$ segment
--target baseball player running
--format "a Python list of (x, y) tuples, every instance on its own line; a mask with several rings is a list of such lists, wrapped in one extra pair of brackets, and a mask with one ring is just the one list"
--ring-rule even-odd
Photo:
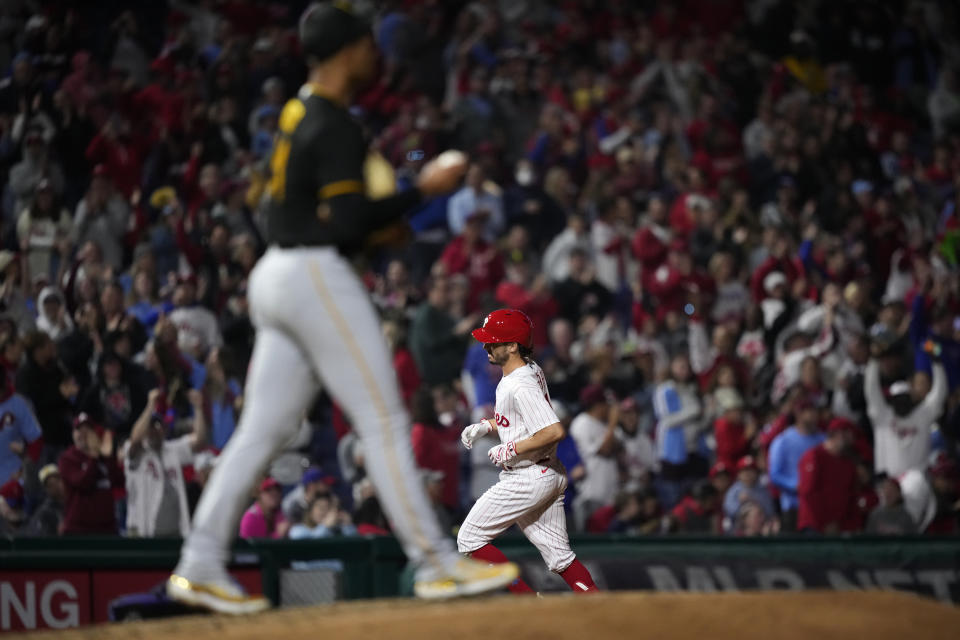
[[(589, 592), (598, 590), (586, 568), (577, 560), (569, 544), (563, 502), (567, 482), (565, 469), (556, 457), (557, 443), (564, 438), (563, 428), (551, 405), (543, 371), (532, 359), (532, 322), (519, 310), (502, 309), (489, 313), (481, 328), (472, 331), (474, 338), (483, 343), (490, 362), (502, 368), (503, 376), (496, 389), (495, 417), (466, 427), (461, 434), (462, 444), (469, 450), (475, 441), (492, 431), (498, 432), (501, 442), (487, 453), (491, 462), (502, 468), (499, 482), (484, 493), (474, 505), (459, 531), (457, 543), (460, 551), (492, 563), (503, 563), (508, 560), (490, 541), (516, 523), (540, 552), (548, 568), (561, 576), (575, 592)], [(519, 578), (507, 588), (513, 592), (532, 592), (531, 588)]]
[(230, 577), (225, 568), (232, 539), (254, 483), (274, 455), (295, 435), (303, 415), (322, 384), (344, 409), (365, 445), (366, 469), (409, 560), (416, 565), (415, 594), (424, 598), (442, 598), (481, 593), (503, 588), (519, 576), (516, 565), (495, 566), (461, 557), (443, 534), (418, 478), (410, 443), (410, 425), (372, 303), (346, 257), (374, 232), (396, 222), (424, 198), (453, 190), (466, 170), (463, 156), (444, 162), (442, 157), (424, 167), (414, 190), (375, 200), (369, 199), (365, 177), (367, 150), (361, 129), (346, 110), (354, 93), (375, 77), (377, 53), (370, 27), (340, 2), (311, 6), (300, 20), (300, 36), (310, 69), (308, 82), (282, 110), (270, 165), (268, 235), (271, 246), (252, 273), (248, 289), (250, 314), (258, 332), (247, 378), (244, 409), (238, 429), (225, 448), (197, 507), (192, 532), (183, 545), (180, 562), (167, 583), (168, 594), (176, 600), (226, 613), (250, 613), (269, 607), (267, 599), (246, 594)]

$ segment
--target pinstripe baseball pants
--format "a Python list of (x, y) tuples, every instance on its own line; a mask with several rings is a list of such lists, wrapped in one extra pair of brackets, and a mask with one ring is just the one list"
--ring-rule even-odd
[(182, 565), (203, 567), (227, 562), (229, 545), (237, 531), (239, 519), (259, 474), (296, 432), (301, 419), (322, 384), (344, 410), (363, 442), (366, 470), (374, 484), (383, 507), (410, 561), (428, 568), (443, 568), (459, 558), (450, 539), (443, 533), (429, 503), (415, 467), (410, 440), (409, 419), (399, 393), (396, 377), (375, 310), (363, 285), (347, 261), (333, 248), (269, 249), (251, 274), (248, 292), (252, 320), (258, 332), (246, 383), (245, 404), (238, 428), (223, 451), (198, 505), (191, 534), (184, 544)]
[(567, 484), (565, 475), (549, 467), (536, 464), (524, 468), (501, 471), (499, 482), (488, 490), (477, 500), (460, 529), (457, 542), (460, 553), (470, 553), (487, 544), (514, 524), (518, 525), (526, 536), (539, 550), (549, 570), (559, 573), (568, 568), (575, 558), (570, 546), (563, 506), (564, 494)]

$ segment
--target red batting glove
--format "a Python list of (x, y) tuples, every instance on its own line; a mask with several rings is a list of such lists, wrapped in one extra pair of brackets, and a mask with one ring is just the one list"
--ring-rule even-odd
[(494, 465), (501, 466), (517, 457), (516, 446), (516, 442), (512, 441), (507, 443), (498, 445), (491, 448), (488, 452), (488, 456)]

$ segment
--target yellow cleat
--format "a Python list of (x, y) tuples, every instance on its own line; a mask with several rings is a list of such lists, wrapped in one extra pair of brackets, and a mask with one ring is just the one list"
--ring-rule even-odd
[(223, 579), (207, 582), (192, 581), (175, 573), (167, 581), (166, 590), (169, 597), (184, 604), (202, 607), (220, 613), (239, 615), (261, 612), (271, 607), (270, 601), (262, 596), (250, 596), (225, 573)]
[(417, 597), (425, 599), (444, 599), (488, 593), (504, 588), (519, 577), (519, 568), (513, 563), (490, 564), (462, 557), (455, 563), (451, 570), (442, 575), (428, 576), (424, 580), (418, 577), (414, 585), (414, 592)]

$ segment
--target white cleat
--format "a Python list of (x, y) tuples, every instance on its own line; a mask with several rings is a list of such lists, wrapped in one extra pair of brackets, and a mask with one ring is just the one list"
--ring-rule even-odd
[(250, 614), (263, 611), (271, 607), (270, 601), (262, 596), (252, 596), (248, 594), (225, 573), (223, 578), (203, 582), (190, 580), (180, 575), (174, 574), (167, 580), (166, 589), (168, 597), (184, 604), (201, 607), (220, 613), (236, 615)]
[(449, 571), (436, 575), (418, 576), (414, 585), (414, 592), (417, 597), (424, 599), (445, 599), (483, 594), (503, 589), (519, 577), (519, 568), (513, 563), (490, 564), (466, 558), (460, 558)]

